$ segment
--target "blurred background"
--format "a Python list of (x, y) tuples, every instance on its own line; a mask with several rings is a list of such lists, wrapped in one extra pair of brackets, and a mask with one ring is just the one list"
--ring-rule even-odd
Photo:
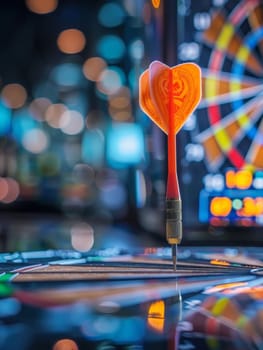
[(157, 1), (131, 0), (97, 1), (75, 0), (17, 0), (0, 2), (0, 93), (0, 250), (26, 250), (50, 248), (88, 250), (94, 247), (126, 247), (132, 244), (147, 244), (164, 240), (162, 229), (162, 201), (165, 191), (165, 152), (163, 136), (140, 110), (138, 104), (138, 77), (153, 59), (162, 59), (163, 52), (162, 39), (162, 5)]
[(200, 2), (188, 0), (17, 0), (9, 1), (5, 0), (0, 3), (0, 251), (59, 249), (71, 249), (86, 252), (93, 248), (122, 248), (165, 245), (164, 214), (167, 157), (165, 136), (140, 109), (138, 103), (138, 78), (153, 60), (159, 60), (171, 66), (190, 61), (199, 64), (202, 70), (202, 101), (177, 136), (179, 181), (183, 206), (184, 244), (262, 244), (263, 216), (263, 151), (262, 82), (263, 2), (259, 0), (204, 0)]

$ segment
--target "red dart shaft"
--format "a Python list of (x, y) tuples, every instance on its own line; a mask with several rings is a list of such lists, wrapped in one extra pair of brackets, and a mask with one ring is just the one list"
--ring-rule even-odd
[(176, 118), (175, 107), (173, 99), (173, 73), (170, 69), (169, 74), (169, 80), (168, 85), (169, 83), (168, 90), (170, 95), (169, 97), (169, 101), (168, 132), (168, 171), (167, 188), (166, 199), (180, 199), (180, 194), (177, 175), (176, 152), (176, 141), (175, 130)]
[(173, 132), (169, 130), (168, 137), (168, 170), (167, 187), (166, 198), (169, 199), (180, 199), (180, 194), (178, 180), (177, 174), (176, 153), (176, 137)]
[(173, 98), (173, 92), (172, 71), (170, 71), (169, 80), (169, 85), (168, 90), (170, 94), (169, 99), (168, 133), (168, 176), (167, 181), (166, 204), (166, 235), (168, 243), (172, 245), (172, 256), (174, 265), (174, 269), (176, 269), (177, 257), (177, 244), (181, 243), (182, 235), (182, 214), (180, 194), (177, 174), (176, 153), (176, 141), (175, 130), (176, 116), (174, 103)]

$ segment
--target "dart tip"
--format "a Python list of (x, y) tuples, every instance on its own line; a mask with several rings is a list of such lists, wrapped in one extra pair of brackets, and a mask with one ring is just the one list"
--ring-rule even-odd
[(173, 244), (172, 247), (172, 258), (174, 270), (176, 271), (177, 267), (177, 244)]

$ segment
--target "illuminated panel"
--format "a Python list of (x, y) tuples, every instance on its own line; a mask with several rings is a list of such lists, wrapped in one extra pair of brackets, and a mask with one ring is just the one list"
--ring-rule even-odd
[(211, 186), (204, 189), (200, 192), (199, 205), (199, 218), (201, 222), (209, 222), (213, 225), (230, 225), (253, 226), (262, 224), (263, 220), (263, 175), (262, 171), (258, 171), (253, 174), (251, 171), (245, 170), (240, 170), (228, 169), (225, 174), (225, 181), (222, 190)]

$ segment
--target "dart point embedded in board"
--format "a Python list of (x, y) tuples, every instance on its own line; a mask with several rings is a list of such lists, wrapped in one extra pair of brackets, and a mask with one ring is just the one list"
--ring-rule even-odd
[(177, 259), (177, 245), (181, 243), (182, 237), (182, 205), (177, 174), (176, 151), (176, 135), (197, 106), (201, 98), (201, 68), (193, 62), (185, 63), (170, 67), (158, 61), (153, 61), (148, 68), (141, 74), (139, 82), (139, 104), (144, 113), (148, 115), (156, 125), (166, 133), (168, 138), (168, 169), (166, 199), (166, 238), (172, 249), (172, 254), (174, 269), (176, 269)]

